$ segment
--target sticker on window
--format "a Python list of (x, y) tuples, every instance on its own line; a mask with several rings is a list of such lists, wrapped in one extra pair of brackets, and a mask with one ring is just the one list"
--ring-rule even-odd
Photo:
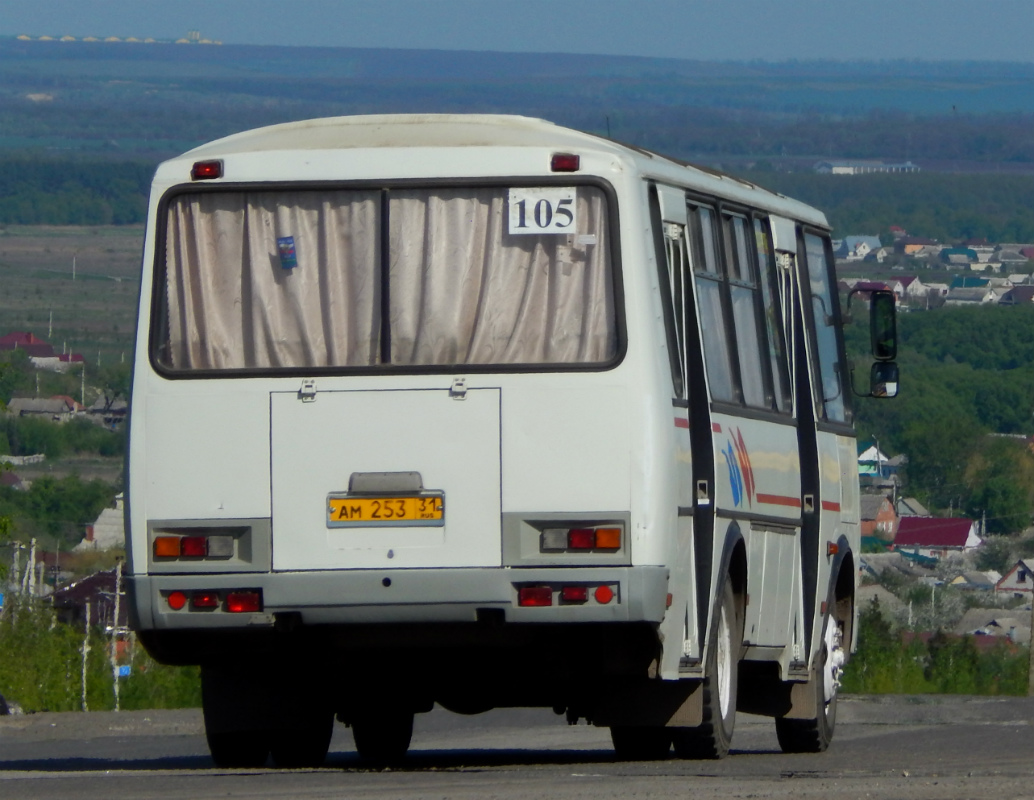
[(281, 267), (285, 270), (291, 270), (298, 266), (294, 237), (291, 236), (277, 238), (277, 245), (279, 253)]
[(510, 188), (508, 196), (509, 215), (508, 234), (569, 234), (577, 231), (576, 203), (577, 191), (576, 187), (549, 187), (545, 188)]

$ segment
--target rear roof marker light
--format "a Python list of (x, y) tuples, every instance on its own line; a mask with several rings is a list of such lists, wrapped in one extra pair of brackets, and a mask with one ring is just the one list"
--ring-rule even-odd
[(210, 161), (200, 161), (193, 164), (191, 171), (191, 179), (196, 181), (199, 180), (208, 180), (221, 178), (223, 175), (223, 164), (222, 160), (214, 160)]
[(580, 168), (580, 156), (576, 154), (562, 153), (554, 153), (551, 158), (551, 170), (554, 172), (577, 172)]

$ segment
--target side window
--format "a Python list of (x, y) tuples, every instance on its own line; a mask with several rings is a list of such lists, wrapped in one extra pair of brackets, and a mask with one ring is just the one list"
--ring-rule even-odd
[(715, 214), (711, 208), (704, 206), (689, 206), (691, 258), (707, 375), (713, 400), (734, 402), (738, 400), (735, 392), (730, 344), (722, 295), (722, 275), (719, 261), (715, 225)]
[(816, 392), (817, 407), (822, 408), (827, 421), (846, 422), (848, 412), (842, 379), (839, 353), (836, 299), (833, 294), (829, 250), (826, 245), (828, 240), (812, 233), (804, 233), (804, 238), (810, 305), (810, 315), (814, 333), (818, 362), (813, 368), (817, 371)]
[(759, 287), (755, 275), (755, 265), (751, 256), (747, 236), (747, 221), (743, 216), (723, 214), (722, 218), (726, 252), (732, 311), (743, 399), (746, 405), (760, 408), (771, 407), (764, 371), (767, 367), (762, 360), (763, 347), (758, 318), (760, 307)]
[[(665, 223), (664, 230), (666, 257), (673, 309), (676, 344), (680, 366), (686, 364), (686, 315), (684, 277), (686, 273), (686, 259), (684, 227), (678, 224)], [(684, 398), (686, 394), (684, 385), (680, 394)]]
[(753, 224), (763, 311), (768, 344), (768, 358), (773, 385), (775, 407), (781, 412), (789, 412), (791, 408), (786, 340), (783, 322), (783, 295), (780, 291), (781, 279), (777, 271), (769, 228), (765, 220), (755, 217)]

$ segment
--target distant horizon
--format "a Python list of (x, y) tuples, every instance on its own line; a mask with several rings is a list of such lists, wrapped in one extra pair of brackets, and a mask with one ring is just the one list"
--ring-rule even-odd
[(279, 0), (179, 0), (175, 4), (146, 0), (37, 0), (32, 4), (0, 0), (0, 36), (110, 36), (177, 40), (193, 29), (208, 39), (233, 45), (596, 55), (722, 62), (851, 61), (894, 61), (1034, 63), (1029, 33), (1034, 23), (1034, 4), (1027, 0), (871, 0), (863, 4), (832, 3), (827, 0), (587, 0), (523, 0), (518, 4), (489, 0), (298, 0), (290, 5)]
[(436, 47), (379, 46), (227, 42), (215, 40), (188, 41), (185, 36), (177, 39), (148, 36), (132, 36), (120, 37), (88, 34), (81, 36), (21, 33), (16, 35), (0, 34), (0, 40), (15, 41), (59, 46), (68, 44), (127, 45), (157, 44), (202, 47), (350, 50), (443, 53), (495, 54), (510, 56), (569, 56), (575, 58), (608, 58), (653, 61), (674, 61), (687, 63), (748, 65), (752, 64), (771, 65), (813, 64), (862, 65), (898, 64), (925, 65), (975, 64), (1034, 68), (1034, 61), (979, 58), (948, 58), (940, 59), (897, 57), (873, 58), (840, 58), (826, 57), (773, 59), (769, 58), (693, 58), (669, 56), (557, 51), (527, 51)]

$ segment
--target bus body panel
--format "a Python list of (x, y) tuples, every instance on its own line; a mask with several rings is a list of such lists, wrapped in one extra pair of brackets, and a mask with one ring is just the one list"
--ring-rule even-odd
[[(816, 354), (792, 340), (814, 322), (793, 302), (794, 254), (803, 228), (828, 243), (825, 218), (812, 208), (742, 182), (541, 122), (517, 118), (416, 116), (344, 119), (290, 124), (228, 137), (159, 166), (153, 186), (144, 258), (129, 449), (129, 555), (135, 624), (199, 661), (226, 658), (231, 642), (261, 653), (286, 645), (280, 634), (305, 629), (321, 654), (372, 679), (405, 671), (424, 625), (438, 660), (413, 680), (432, 699), (446, 673), (488, 676), (477, 664), (509, 665), (513, 647), (543, 671), (510, 676), (522, 686), (480, 687), (484, 701), (565, 705), (574, 716), (610, 691), (606, 683), (705, 679), (717, 604), (726, 581), (732, 581), (743, 612), (743, 651), (747, 660), (774, 663), (779, 682), (808, 680), (834, 569), (826, 544), (841, 541), (858, 552), (858, 492), (849, 427), (814, 431), (819, 521), (805, 524), (809, 501), (802, 483), (802, 443), (799, 395)], [(165, 242), (159, 240), (162, 216), (181, 195), (343, 191), (380, 192), (381, 210), (408, 189), (588, 186), (606, 201), (618, 349), (605, 363), (535, 365), (383, 364), (288, 370), (264, 366), (232, 374), (176, 369), (148, 344), (161, 338)], [(793, 402), (767, 409), (735, 407), (736, 398), (711, 405), (708, 380), (689, 380), (712, 355), (692, 335), (677, 341), (666, 328), (671, 300), (649, 198), (655, 182), (663, 219), (688, 233), (691, 200), (711, 207), (718, 222), (734, 217), (767, 226), (784, 275), (778, 292)], [(156, 535), (233, 537), (240, 552), (223, 562), (158, 559), (154, 554)], [(432, 495), (442, 500), (443, 516), (369, 521), (357, 501)], [(173, 606), (173, 595), (256, 593), (261, 605), (241, 613)], [(574, 531), (619, 528), (618, 547), (571, 549)], [(192, 162), (219, 158), (226, 179), (208, 184), (190, 182)], [(550, 158), (557, 153), (577, 153), (581, 166), (570, 177), (550, 170)], [(383, 234), (378, 257), (394, 269), (393, 240)], [(685, 391), (680, 396), (673, 366), (681, 357)], [(572, 632), (560, 658), (552, 658), (565, 630)]]

